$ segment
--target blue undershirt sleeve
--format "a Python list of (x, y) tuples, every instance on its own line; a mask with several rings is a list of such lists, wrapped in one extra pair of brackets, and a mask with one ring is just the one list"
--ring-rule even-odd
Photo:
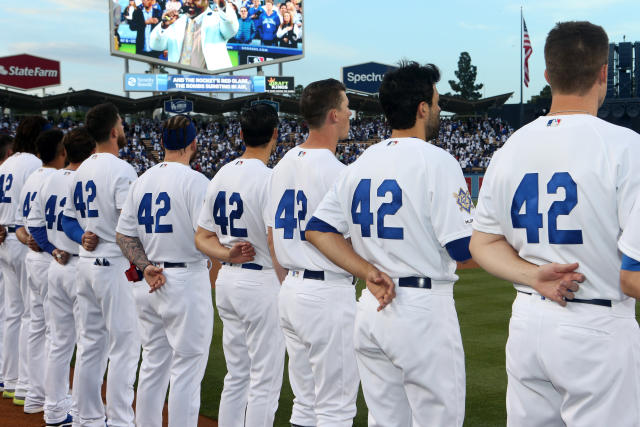
[(470, 237), (464, 237), (450, 242), (445, 245), (447, 251), (451, 257), (456, 261), (460, 262), (465, 261), (471, 258), (471, 255), (469, 249)]
[(77, 221), (77, 219), (73, 218), (63, 215), (61, 223), (64, 231), (67, 236), (72, 240), (79, 244), (82, 244), (82, 236), (84, 233), (84, 231)]
[(50, 254), (57, 248), (49, 242), (47, 235), (46, 228), (43, 226), (39, 227), (28, 227), (30, 233), (40, 248), (44, 251)]
[(338, 230), (329, 224), (315, 217), (311, 218), (307, 224), (305, 231), (333, 232), (331, 233), (342, 234)]
[(640, 271), (640, 261), (638, 261), (624, 254), (623, 253), (621, 269), (623, 270), (634, 271)]

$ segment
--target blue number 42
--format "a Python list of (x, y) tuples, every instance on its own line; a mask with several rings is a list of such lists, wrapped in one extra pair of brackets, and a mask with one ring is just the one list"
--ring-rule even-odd
[[(566, 196), (564, 201), (555, 201), (550, 207), (548, 213), (548, 230), (549, 244), (583, 244), (582, 230), (557, 230), (557, 217), (561, 215), (569, 215), (578, 203), (577, 185), (568, 172), (555, 172), (547, 186), (547, 194), (556, 194), (559, 188), (564, 188)], [(538, 212), (539, 189), (537, 173), (528, 173), (523, 178), (516, 190), (511, 204), (511, 216), (513, 228), (526, 228), (527, 243), (539, 243), (539, 229), (543, 227), (543, 215)], [(520, 214), (522, 206), (526, 204), (524, 213)]]
[[(139, 225), (144, 225), (146, 233), (172, 233), (173, 229), (171, 224), (160, 224), (161, 218), (167, 215), (171, 208), (171, 201), (167, 192), (160, 192), (155, 201), (156, 206), (162, 205), (161, 209), (158, 209), (154, 218), (152, 211), (152, 193), (145, 193), (141, 200), (138, 211), (138, 221)], [(155, 223), (155, 229), (153, 226)]]

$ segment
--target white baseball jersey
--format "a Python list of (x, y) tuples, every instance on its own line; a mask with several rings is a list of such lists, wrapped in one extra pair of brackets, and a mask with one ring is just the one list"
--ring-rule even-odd
[(240, 158), (229, 163), (220, 169), (209, 184), (207, 189), (205, 203), (198, 221), (199, 226), (216, 234), (223, 246), (230, 247), (240, 241), (249, 241), (257, 252), (253, 262), (267, 268), (273, 268), (268, 246), (265, 219), (269, 194), (269, 187), (272, 171), (261, 161), (257, 159), (244, 159)]
[[(50, 175), (57, 170), (50, 168), (41, 167), (37, 169), (28, 177), (23, 186), (19, 198), (21, 205), (20, 211), (16, 217), (14, 223), (25, 227), (28, 232), (27, 220), (33, 205), (45, 181)], [(29, 253), (31, 257), (35, 257), (44, 261), (51, 261), (51, 255), (45, 252), (36, 253), (31, 250)]]
[(635, 203), (623, 232), (618, 242), (618, 246), (621, 252), (629, 257), (637, 261), (640, 261), (640, 197), (638, 197)]
[(208, 182), (205, 176), (180, 163), (174, 162), (163, 162), (152, 167), (134, 182), (124, 204), (117, 226), (117, 232), (128, 236), (140, 238), (149, 260), (156, 262), (193, 262), (205, 259), (204, 255), (196, 249), (194, 241), (197, 222), (204, 199)]
[(329, 149), (306, 149), (295, 147), (288, 151), (273, 170), (268, 213), (266, 224), (273, 228), (274, 246), (278, 262), (285, 268), (293, 270), (305, 269), (317, 271), (329, 271), (349, 275), (346, 272), (331, 262), (317, 249), (303, 238), (306, 224), (322, 199), (345, 166), (335, 158), (334, 154)]
[(50, 243), (58, 249), (63, 250), (70, 254), (78, 254), (79, 249), (79, 245), (73, 241), (64, 233), (61, 221), (64, 208), (69, 199), (69, 190), (71, 186), (75, 175), (75, 171), (63, 169), (53, 171), (48, 175), (36, 197), (33, 202), (27, 223), (31, 227), (46, 227), (47, 237)]
[(355, 163), (348, 166), (312, 215), (337, 229), (341, 234), (350, 234), (353, 247), (357, 253), (393, 278), (413, 276), (424, 277), (442, 281), (456, 281), (456, 263), (449, 255), (444, 246), (448, 243), (471, 235), (473, 204), (459, 165), (451, 155), (442, 149), (417, 138), (396, 138), (383, 141), (368, 148)]
[(69, 191), (68, 200), (64, 208), (64, 215), (77, 219), (81, 227), (86, 231), (91, 231), (99, 237), (99, 243), (95, 250), (90, 252), (81, 247), (79, 249), (80, 256), (87, 257), (106, 257), (123, 256), (121, 251), (115, 240), (115, 232), (120, 210), (124, 205), (130, 185), (138, 178), (134, 168), (128, 163), (109, 153), (95, 153), (85, 160), (77, 170)]
[[(22, 204), (23, 200), (19, 200), (21, 191), (25, 182), (31, 173), (43, 165), (41, 160), (34, 155), (29, 153), (16, 153), (7, 159), (0, 167), (0, 224), (5, 225), (14, 225), (16, 217), (19, 217), (22, 211)], [(16, 239), (15, 234), (9, 233), (6, 239)]]
[[(587, 277), (575, 296), (580, 299), (607, 299), (618, 301), (626, 298), (621, 292), (619, 281), (621, 258), (616, 246), (618, 236), (625, 226), (640, 184), (640, 136), (631, 130), (613, 125), (590, 115), (569, 115), (549, 117), (541, 117), (514, 133), (504, 146), (494, 154), (484, 179), (473, 227), (481, 232), (503, 235), (523, 259), (538, 265), (554, 262), (565, 263), (580, 262), (579, 271)], [(532, 292), (529, 287), (515, 283), (516, 288), (526, 292)]]

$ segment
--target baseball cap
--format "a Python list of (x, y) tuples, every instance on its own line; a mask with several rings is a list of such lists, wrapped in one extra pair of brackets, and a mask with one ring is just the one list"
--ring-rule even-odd
[(183, 116), (190, 120), (187, 128), (175, 129), (163, 129), (162, 140), (165, 149), (172, 150), (178, 150), (183, 149), (189, 145), (196, 138), (196, 127), (188, 116)]

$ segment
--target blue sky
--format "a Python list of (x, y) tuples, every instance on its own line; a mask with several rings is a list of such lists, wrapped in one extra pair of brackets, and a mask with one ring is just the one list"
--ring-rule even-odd
[[(460, 51), (468, 51), (478, 70), (477, 82), (484, 83), (483, 95), (491, 96), (513, 91), (515, 96), (508, 102), (519, 102), (520, 5), (523, 9), (533, 47), (533, 54), (530, 60), (531, 83), (524, 93), (525, 100), (538, 93), (545, 84), (543, 49), (545, 37), (556, 22), (567, 20), (588, 20), (603, 26), (612, 42), (626, 41), (640, 41), (640, 0), (544, 0), (517, 2), (502, 0), (469, 1), (377, 0), (304, 0), (306, 49), (304, 60), (284, 64), (284, 74), (296, 76), (296, 83), (305, 84), (315, 80), (329, 77), (340, 78), (341, 66), (371, 61), (393, 64), (402, 58), (434, 63), (440, 67), (443, 77), (437, 88), (443, 93), (451, 90), (447, 80), (453, 79)], [(108, 9), (111, 0), (37, 0), (32, 2), (14, 1), (4, 6), (0, 19), (3, 42), (0, 46), (0, 56), (21, 53), (28, 53), (62, 61), (62, 86), (47, 89), (47, 93), (61, 93), (72, 87), (77, 90), (88, 88), (122, 95), (124, 60), (109, 55)], [(146, 64), (132, 62), (130, 72), (145, 72)], [(277, 66), (265, 67), (265, 74), (277, 74)], [(253, 75), (255, 71), (245, 71), (238, 74)]]

